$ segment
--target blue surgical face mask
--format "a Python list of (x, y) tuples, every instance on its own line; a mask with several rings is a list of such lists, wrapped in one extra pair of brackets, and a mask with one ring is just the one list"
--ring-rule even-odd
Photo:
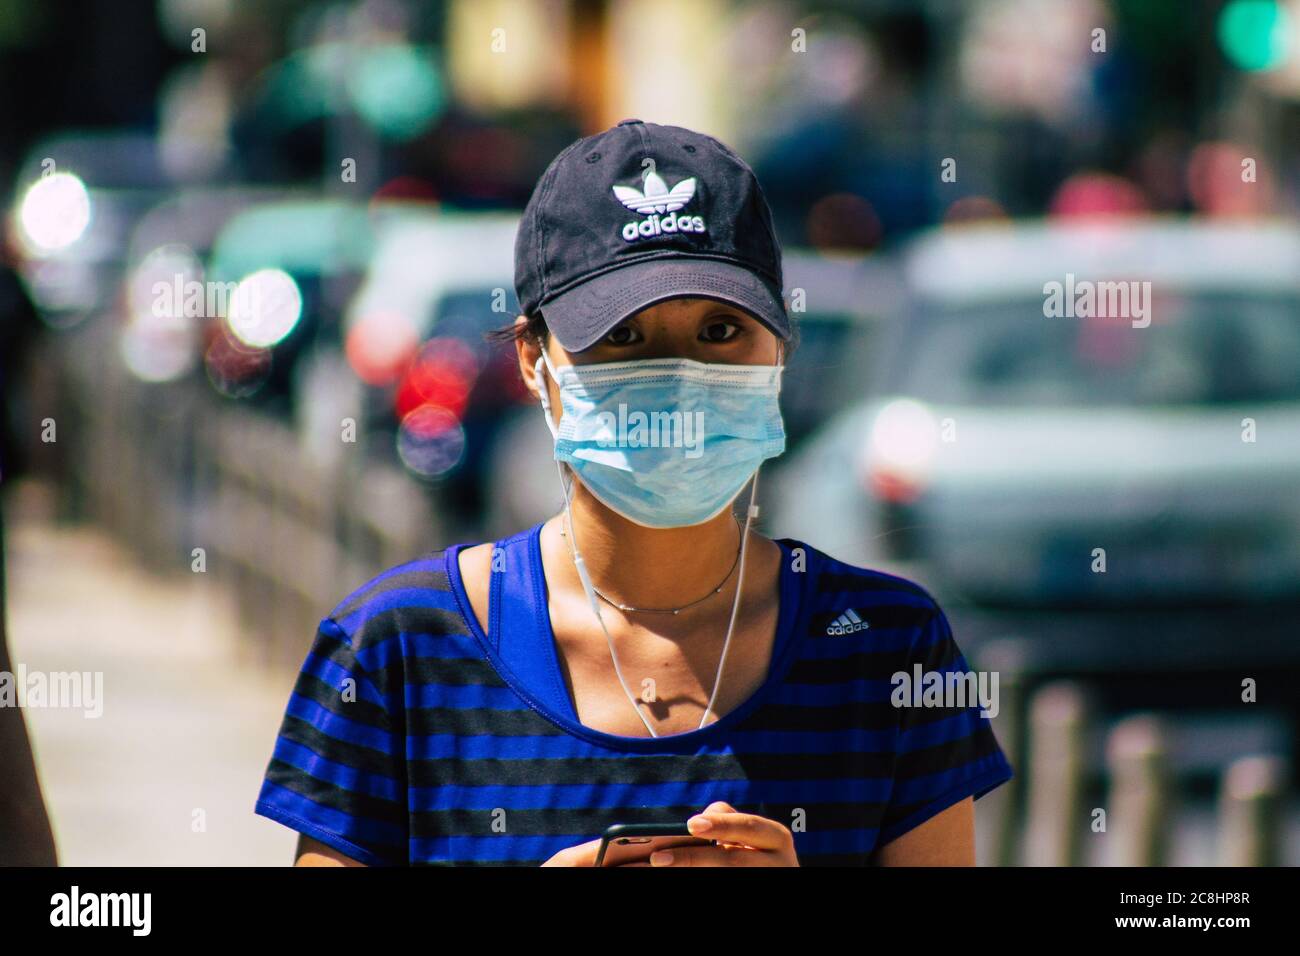
[[(763, 462), (784, 452), (785, 436), (778, 400), (783, 366), (715, 364), (673, 358), (555, 367), (544, 350), (536, 368), (545, 417), (555, 439), (555, 460), (567, 463), (594, 497), (635, 524), (656, 528), (692, 526), (712, 519), (731, 504)], [(563, 413), (558, 428), (552, 419), (541, 370), (543, 362), (558, 385)]]

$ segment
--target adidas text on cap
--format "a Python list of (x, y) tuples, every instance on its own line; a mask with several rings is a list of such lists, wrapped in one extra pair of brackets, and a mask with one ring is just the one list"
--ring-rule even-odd
[(542, 175), (523, 214), (515, 245), (515, 287), (521, 307), (526, 314), (540, 313), (561, 346), (572, 353), (591, 347), (627, 317), (659, 301), (686, 296), (715, 299), (750, 313), (784, 341), (791, 337), (790, 321), (783, 302), (781, 252), (766, 199), (751, 168), (726, 146), (706, 134), (629, 119), (606, 131), (573, 143), (557, 156)]

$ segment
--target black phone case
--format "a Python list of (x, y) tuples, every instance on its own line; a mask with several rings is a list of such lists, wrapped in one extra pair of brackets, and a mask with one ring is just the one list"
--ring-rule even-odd
[(594, 866), (601, 867), (610, 843), (620, 838), (631, 837), (693, 836), (684, 822), (675, 823), (616, 824), (607, 828), (602, 836)]

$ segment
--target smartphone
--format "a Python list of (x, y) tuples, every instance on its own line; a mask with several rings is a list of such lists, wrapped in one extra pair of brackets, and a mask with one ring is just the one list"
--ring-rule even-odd
[[(693, 836), (684, 822), (678, 823), (615, 824), (607, 828), (602, 835), (594, 866), (613, 866), (642, 859), (648, 859), (649, 853), (662, 848), (684, 845), (715, 845), (717, 841)], [(619, 852), (618, 847), (636, 847), (635, 851)]]

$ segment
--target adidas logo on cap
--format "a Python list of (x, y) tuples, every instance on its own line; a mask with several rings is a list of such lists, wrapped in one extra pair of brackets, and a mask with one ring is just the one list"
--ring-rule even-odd
[(853, 609), (849, 609), (829, 625), (826, 631), (826, 635), (835, 636), (849, 634), (864, 630), (869, 628), (869, 624), (861, 619)]
[(702, 216), (678, 215), (677, 211), (687, 205), (696, 193), (696, 177), (685, 178), (670, 189), (656, 170), (655, 160), (648, 157), (643, 160), (642, 189), (623, 185), (612, 186), (615, 196), (625, 207), (649, 218), (626, 223), (621, 230), (622, 239), (629, 242), (641, 238), (676, 232), (704, 232), (706, 228)]

